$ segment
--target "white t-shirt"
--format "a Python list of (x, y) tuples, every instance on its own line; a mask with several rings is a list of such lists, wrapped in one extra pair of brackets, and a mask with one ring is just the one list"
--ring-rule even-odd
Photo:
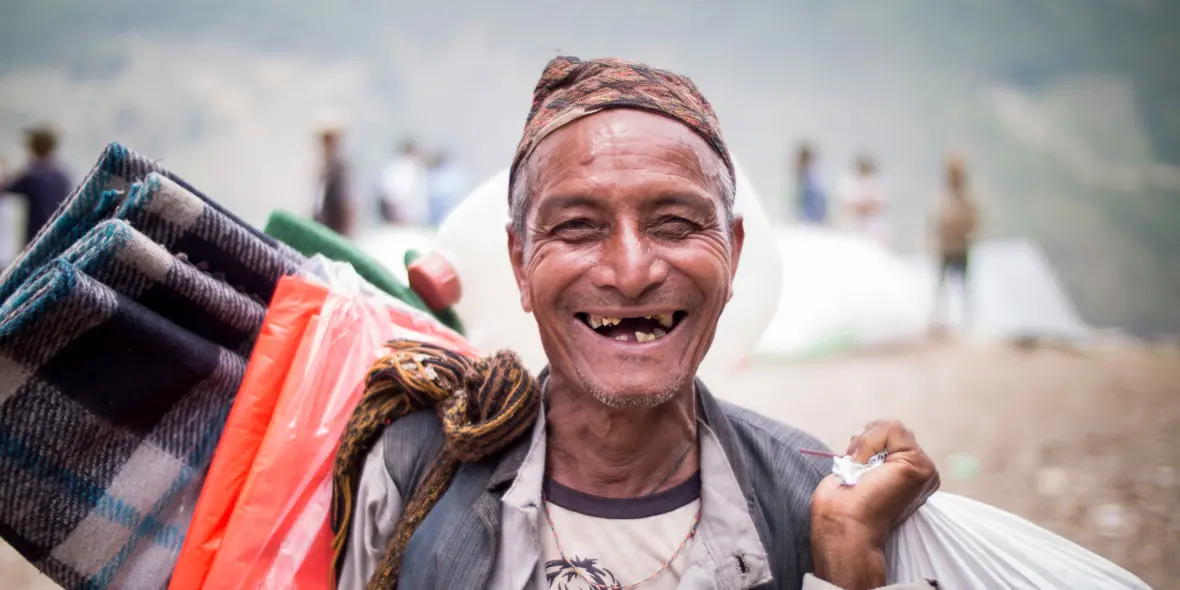
[[(887, 195), (879, 179), (875, 176), (863, 177), (856, 175), (850, 175), (841, 180), (836, 191), (842, 204), (847, 225), (851, 230), (884, 243), (889, 240), (889, 231), (887, 211), (888, 200)], [(872, 207), (873, 211), (869, 213), (859, 213), (857, 207)]]
[(386, 166), (381, 179), (382, 198), (396, 206), (399, 222), (414, 225), (426, 225), (429, 221), (428, 175), (426, 167), (419, 159), (407, 156), (400, 156)]
[[(548, 590), (603, 590), (631, 585), (646, 579), (658, 570), (676, 554), (669, 567), (641, 586), (645, 590), (675, 590), (686, 565), (691, 541), (687, 540), (700, 508), (700, 477), (698, 473), (688, 480), (664, 492), (634, 499), (601, 498), (577, 491), (547, 479), (544, 485), (546, 505), (554, 528), (545, 520), (538, 529)], [(562, 559), (554, 533), (559, 540), (567, 561)]]

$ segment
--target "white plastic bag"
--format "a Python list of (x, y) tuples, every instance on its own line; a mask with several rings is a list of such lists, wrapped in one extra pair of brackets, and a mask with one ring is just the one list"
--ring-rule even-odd
[[(892, 584), (935, 579), (941, 588), (964, 589), (987, 589), (1030, 588), (1053, 590), (1088, 590), (1151, 589), (1143, 581), (1108, 560), (1022, 518), (968, 498), (937, 491), (912, 516), (893, 531), (886, 545), (887, 583)], [(854, 463), (847, 456), (834, 460), (833, 473), (842, 477), (847, 485), (854, 485), (856, 479), (881, 463), (871, 461), (867, 466)]]

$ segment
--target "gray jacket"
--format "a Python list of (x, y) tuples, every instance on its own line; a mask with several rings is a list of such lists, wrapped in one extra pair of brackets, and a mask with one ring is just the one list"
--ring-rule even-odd
[[(827, 448), (810, 435), (714, 398), (698, 379), (696, 383), (701, 427), (702, 522), (690, 550), (689, 565), (681, 580), (680, 588), (774, 588), (804, 590), (834, 588), (807, 574), (812, 570), (809, 536), (811, 496), (819, 481), (829, 473), (829, 462), (803, 455), (798, 450)], [(400, 587), (418, 589), (484, 588), (518, 590), (543, 588), (544, 575), (536, 575), (539, 552), (535, 523), (544, 468), (545, 427), (541, 420), (530, 437), (523, 437), (494, 459), (461, 465), (450, 487), (412, 537), (402, 562)], [(362, 588), (383, 551), (404, 503), (423, 475), (444, 443), (439, 420), (433, 412), (419, 411), (390, 425), (367, 462), (359, 489), (352, 533), (340, 582), (342, 590)]]

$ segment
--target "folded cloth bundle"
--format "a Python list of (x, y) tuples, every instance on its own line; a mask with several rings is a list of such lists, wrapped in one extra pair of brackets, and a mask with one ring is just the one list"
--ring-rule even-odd
[(59, 259), (44, 266), (0, 307), (0, 533), (16, 550), (55, 581), (68, 588), (157, 588), (165, 586), (183, 539), (189, 514), (246, 365), (243, 357), (187, 331)]
[(116, 216), (127, 221), (146, 236), (178, 256), (183, 255), (189, 263), (222, 279), (239, 291), (268, 303), (279, 278), (296, 272), (305, 259), (298, 253), (284, 254), (272, 247), (261, 237), (251, 228), (228, 217), (177, 183), (158, 173), (151, 173), (131, 190), (130, 195), (117, 211)]
[(278, 278), (295, 272), (307, 260), (289, 247), (246, 224), (155, 163), (116, 144), (110, 144), (90, 173), (12, 266), (0, 276), (0, 536), (52, 579), (66, 588), (164, 588), (168, 582), (208, 465)]
[[(129, 206), (119, 210), (135, 183), (143, 181), (153, 172), (169, 181), (169, 196), (183, 197), (194, 205), (186, 210), (188, 215), (173, 219), (172, 223), (153, 226), (176, 234), (170, 236), (174, 243), (185, 245), (183, 232), (190, 231), (206, 240), (230, 225), (253, 237), (253, 243), (244, 248), (255, 249), (252, 253), (254, 259), (274, 259), (286, 261), (287, 268), (297, 268), (305, 258), (277, 240), (248, 225), (154, 162), (116, 143), (111, 143), (104, 150), (95, 166), (15, 262), (0, 275), (0, 302), (6, 300), (27, 278), (70, 246), (99, 222), (112, 217), (118, 212), (144, 233), (156, 240), (157, 235), (138, 226), (136, 222), (146, 222), (149, 217), (168, 217), (157, 208), (154, 213), (139, 213)], [(224, 235), (224, 239), (240, 242), (241, 238), (235, 235)], [(147, 192), (158, 192), (164, 189), (161, 181), (156, 189)], [(258, 244), (266, 245), (267, 249), (256, 249)]]
[(108, 220), (99, 224), (59, 257), (88, 276), (127, 296), (181, 328), (237, 353), (248, 356), (266, 312), (262, 305), (182, 261), (122, 220)]

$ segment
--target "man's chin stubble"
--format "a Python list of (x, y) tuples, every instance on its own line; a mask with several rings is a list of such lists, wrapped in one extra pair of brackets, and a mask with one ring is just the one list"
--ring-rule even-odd
[(585, 387), (597, 401), (610, 408), (622, 410), (652, 408), (666, 403), (675, 397), (687, 379), (681, 375), (680, 379), (675, 379), (662, 388), (651, 392), (639, 393), (621, 393), (607, 390), (589, 378), (576, 364), (575, 370)]

